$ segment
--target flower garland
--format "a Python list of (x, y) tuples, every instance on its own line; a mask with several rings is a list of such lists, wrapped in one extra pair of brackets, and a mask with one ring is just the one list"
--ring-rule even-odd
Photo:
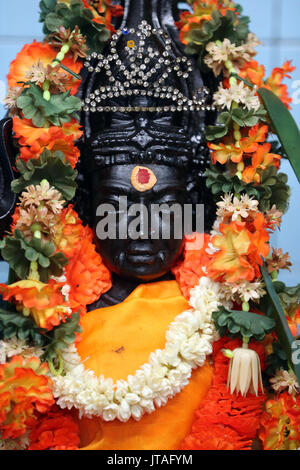
[[(20, 196), (9, 233), (1, 243), (2, 257), (11, 265), (10, 285), (0, 284), (2, 299), (11, 302), (9, 311), (0, 309), (0, 404), (0, 448), (11, 449), (74, 449), (78, 447), (78, 427), (69, 413), (53, 406), (55, 402), (63, 408), (77, 407), (82, 415), (127, 421), (131, 416), (136, 419), (162, 405), (186, 385), (193, 368), (202, 364), (211, 352), (212, 323), (223, 338), (216, 346), (214, 383), (208, 398), (197, 415), (191, 434), (182, 444), (183, 448), (250, 448), (260, 421), (261, 425), (259, 436), (265, 449), (299, 447), (298, 403), (299, 389), (287, 356), (277, 341), (274, 321), (270, 316), (271, 297), (267, 273), (273, 278), (272, 295), (277, 294), (293, 336), (299, 334), (300, 286), (290, 288), (277, 281), (278, 269), (290, 269), (289, 255), (277, 249), (270, 254), (269, 233), (280, 227), (282, 214), (287, 210), (290, 191), (284, 174), (279, 172), (281, 157), (286, 156), (293, 160), (276, 120), (263, 91), (272, 91), (288, 109), (291, 101), (283, 81), (294, 69), (288, 61), (265, 79), (265, 68), (254, 60), (259, 41), (248, 29), (248, 20), (234, 2), (226, 0), (188, 0), (194, 12), (183, 12), (178, 26), (187, 54), (195, 54), (201, 68), (211, 72), (221, 82), (212, 102), (220, 112), (216, 125), (208, 126), (206, 135), (212, 163), (206, 174), (206, 185), (216, 198), (217, 218), (211, 234), (188, 239), (184, 259), (173, 271), (181, 289), (193, 309), (178, 316), (168, 330), (165, 350), (152, 353), (149, 360), (134, 376), (114, 385), (109, 379), (97, 378), (80, 363), (75, 344), (80, 338), (80, 316), (86, 312), (86, 307), (111, 287), (111, 277), (93, 243), (91, 230), (83, 225), (70, 202), (75, 194), (79, 153), (76, 142), (82, 135), (77, 116), (82, 104), (76, 96), (80, 83), (80, 72), (86, 52), (101, 49), (114, 30), (110, 17), (122, 15), (122, 8), (106, 0), (95, 2), (84, 0), (54, 0), (50, 6), (46, 0), (41, 0), (40, 7), (46, 40), (25, 46), (12, 63), (8, 76), (9, 90), (5, 102), (13, 119), (13, 130), (18, 149), (16, 168), (20, 176), (12, 184), (12, 189)], [(241, 337), (244, 349), (256, 350), (259, 341), (266, 352), (268, 367), (263, 367), (268, 389), (281, 394), (265, 404), (266, 411), (262, 416), (258, 410), (264, 400), (262, 396), (234, 398), (226, 389), (228, 358), (238, 354)], [(282, 146), (269, 138), (273, 130), (279, 131)], [(228, 335), (240, 338), (231, 344), (225, 342)], [(243, 386), (241, 377), (237, 376), (237, 390)], [(219, 425), (213, 418), (218, 408)], [(249, 384), (256, 379), (249, 375)], [(70, 440), (63, 437), (70, 431)]]
[(101, 417), (106, 421), (111, 421), (115, 419), (125, 422), (132, 418), (139, 421), (144, 413), (152, 413), (156, 407), (160, 407), (166, 404), (168, 400), (177, 394), (188, 384), (192, 369), (202, 366), (205, 362), (207, 355), (211, 354), (213, 337), (212, 314), (220, 305), (218, 284), (213, 282), (208, 278), (202, 277), (197, 285), (191, 292), (190, 304), (194, 309), (179, 314), (170, 325), (166, 333), (166, 340), (165, 348), (151, 353), (148, 363), (143, 365), (133, 376), (129, 376), (126, 380), (118, 380), (115, 385), (111, 379), (106, 379), (101, 375), (99, 380), (92, 371), (85, 370), (74, 344), (63, 354), (65, 367), (64, 374), (53, 378), (53, 393), (58, 405), (62, 408), (78, 408), (80, 416), (92, 417), (96, 416)]

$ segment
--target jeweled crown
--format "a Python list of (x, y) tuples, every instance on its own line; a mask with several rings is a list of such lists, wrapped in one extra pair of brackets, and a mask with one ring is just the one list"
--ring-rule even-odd
[[(83, 110), (93, 112), (160, 112), (199, 111), (212, 110), (212, 106), (206, 105), (209, 92), (205, 87), (197, 88), (192, 96), (187, 96), (180, 85), (183, 79), (188, 81), (193, 70), (192, 62), (185, 55), (179, 55), (172, 44), (171, 38), (164, 30), (155, 28), (144, 21), (136, 28), (124, 28), (113, 35), (105, 55), (94, 52), (86, 58), (84, 65), (90, 73), (98, 73), (103, 75), (101, 79), (101, 86), (83, 100)], [(136, 97), (150, 97), (158, 100), (158, 106), (147, 106), (147, 99), (145, 99), (145, 106), (126, 105), (122, 106), (109, 104), (110, 100), (121, 98)]]

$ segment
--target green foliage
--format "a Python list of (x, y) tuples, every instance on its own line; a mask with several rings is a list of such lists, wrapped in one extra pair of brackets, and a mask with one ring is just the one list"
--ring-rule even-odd
[(214, 141), (220, 139), (228, 134), (231, 130), (235, 121), (240, 127), (250, 127), (254, 126), (261, 121), (266, 122), (266, 110), (262, 106), (256, 111), (253, 109), (250, 110), (240, 107), (232, 109), (229, 111), (225, 111), (219, 114), (217, 121), (217, 125), (213, 125), (207, 126), (206, 133), (206, 139), (209, 141)]
[(32, 341), (36, 346), (43, 346), (47, 340), (43, 333), (45, 330), (38, 328), (34, 322), (30, 317), (26, 317), (21, 314), (14, 311), (8, 311), (0, 308), (0, 339), (9, 339), (15, 336), (20, 339), (30, 342)]
[(52, 361), (56, 359), (58, 353), (73, 343), (76, 337), (75, 333), (80, 333), (82, 330), (79, 324), (80, 320), (80, 312), (74, 314), (64, 323), (62, 323), (58, 326), (54, 328), (47, 335), (49, 339), (49, 343), (46, 348), (45, 355), (45, 360)]
[(40, 22), (44, 22), (47, 15), (55, 11), (55, 8), (57, 4), (57, 0), (41, 0), (39, 5), (40, 7), (40, 15), (39, 20)]
[(206, 178), (206, 185), (217, 198), (224, 193), (228, 193), (247, 194), (250, 196), (254, 196), (259, 202), (259, 209), (263, 212), (271, 209), (274, 205), (283, 212), (286, 212), (289, 203), (290, 193), (290, 189), (287, 183), (287, 175), (283, 173), (278, 173), (276, 168), (272, 166), (268, 168), (261, 173), (261, 182), (259, 185), (247, 184), (241, 180), (237, 176), (233, 176), (224, 171), (217, 165), (211, 165), (209, 169), (207, 169), (205, 174)]
[(63, 153), (59, 151), (53, 153), (46, 149), (38, 160), (32, 159), (26, 162), (20, 159), (17, 161), (16, 165), (18, 170), (22, 176), (12, 182), (11, 187), (15, 193), (21, 193), (28, 185), (39, 185), (42, 180), (45, 179), (49, 182), (50, 186), (52, 186), (60, 192), (65, 200), (71, 200), (74, 196), (76, 191), (77, 185), (75, 181), (77, 176), (77, 171), (72, 169), (69, 163), (67, 162)]
[(300, 182), (300, 161), (299, 157), (300, 139), (300, 131), (292, 115), (283, 103), (274, 93), (269, 90), (264, 88), (259, 88), (258, 93), (262, 100), (268, 113), (272, 126), (280, 141), (283, 149), (293, 168), (299, 182)]
[(79, 333), (82, 331), (79, 324), (80, 320), (80, 313), (75, 313), (63, 323), (55, 327), (50, 331), (37, 327), (31, 317), (26, 317), (15, 311), (11, 311), (0, 309), (0, 339), (9, 339), (15, 336), (22, 340), (26, 340), (29, 345), (32, 344), (37, 347), (44, 347), (45, 349), (43, 360), (47, 361), (56, 359), (58, 353), (73, 343), (76, 337), (75, 333)]
[(234, 336), (239, 335), (249, 338), (253, 338), (257, 341), (262, 341), (265, 337), (266, 334), (272, 332), (275, 327), (275, 321), (271, 318), (249, 312), (227, 310), (223, 307), (218, 311), (213, 313), (213, 317), (215, 325), (221, 336), (225, 336), (229, 334)]
[(276, 333), (279, 340), (281, 346), (284, 350), (289, 361), (293, 362), (292, 366), (300, 384), (300, 365), (295, 362), (291, 361), (292, 357), (292, 347), (294, 340), (294, 338), (288, 325), (284, 311), (279, 298), (276, 291), (274, 284), (268, 272), (267, 266), (264, 262), (261, 271), (262, 275), (267, 291), (266, 300), (268, 304), (269, 308), (268, 314), (272, 316), (275, 320), (276, 324)]
[(210, 168), (206, 170), (205, 177), (206, 175), (206, 185), (211, 191), (214, 196), (219, 196), (224, 193), (246, 193), (250, 196), (254, 196), (258, 199), (260, 194), (258, 188), (251, 185), (245, 183), (236, 176), (232, 176), (224, 171), (216, 165), (210, 165)]
[(259, 202), (259, 209), (263, 212), (271, 209), (275, 204), (278, 209), (284, 213), (287, 211), (289, 205), (289, 201), (291, 193), (290, 187), (287, 184), (288, 178), (286, 174), (282, 173), (278, 173), (277, 169), (273, 165), (262, 172), (260, 185), (257, 187), (260, 193)]
[(287, 370), (289, 369), (287, 356), (284, 350), (283, 350), (278, 342), (274, 342), (272, 345), (273, 351), (273, 353), (267, 356), (266, 363), (266, 370), (263, 372), (269, 377), (273, 377), (276, 373), (276, 371), (282, 369)]
[(272, 283), (276, 291), (282, 305), (285, 310), (288, 311), (292, 308), (297, 308), (300, 302), (300, 284), (294, 287), (287, 287), (284, 282), (277, 281)]
[(32, 83), (28, 83), (29, 86), (24, 89), (17, 100), (17, 107), (22, 110), (24, 117), (28, 119), (32, 119), (33, 124), (37, 127), (46, 127), (52, 125), (57, 126), (61, 126), (65, 123), (70, 121), (72, 117), (76, 118), (76, 114), (81, 108), (81, 102), (79, 98), (70, 95), (70, 91), (57, 94), (51, 94), (49, 102), (43, 98), (43, 92), (42, 88)]
[(71, 0), (70, 5), (63, 3), (58, 3), (53, 0), (42, 0), (40, 5), (41, 9), (40, 21), (44, 23), (43, 31), (46, 35), (58, 31), (60, 26), (62, 25), (66, 28), (74, 29), (77, 24), (82, 34), (87, 37), (87, 45), (90, 51), (101, 51), (105, 43), (110, 37), (110, 32), (104, 25), (93, 22), (93, 14), (89, 9), (85, 8), (82, 0)]
[(15, 230), (14, 236), (8, 236), (0, 243), (1, 253), (4, 260), (7, 261), (16, 274), (21, 279), (25, 279), (29, 276), (31, 262), (35, 261), (38, 265), (38, 270), (41, 282), (48, 282), (50, 275), (58, 276), (62, 275), (64, 266), (69, 262), (63, 253), (55, 253), (56, 249), (55, 245), (51, 242), (43, 242), (41, 239), (33, 238), (30, 242), (24, 238), (19, 230)]
[(202, 61), (205, 51), (206, 43), (219, 40), (222, 41), (227, 38), (233, 43), (239, 45), (247, 39), (249, 32), (248, 26), (250, 19), (247, 17), (240, 16), (237, 23), (237, 17), (234, 11), (226, 11), (225, 17), (218, 11), (214, 11), (212, 14), (212, 18), (210, 21), (206, 21), (199, 27), (192, 30), (189, 37), (190, 41), (186, 49), (186, 54), (197, 54), (199, 57), (199, 66), (202, 67)]

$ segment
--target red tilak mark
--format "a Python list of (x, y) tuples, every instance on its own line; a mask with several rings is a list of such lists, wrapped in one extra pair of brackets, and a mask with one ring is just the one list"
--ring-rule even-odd
[(145, 184), (149, 183), (150, 178), (150, 174), (148, 170), (146, 169), (139, 169), (137, 176), (137, 179), (140, 184)]

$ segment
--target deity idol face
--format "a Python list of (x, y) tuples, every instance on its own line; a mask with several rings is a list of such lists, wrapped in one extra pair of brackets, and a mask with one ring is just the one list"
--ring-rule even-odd
[[(93, 212), (95, 216), (93, 226), (95, 234), (95, 242), (104, 262), (111, 271), (123, 277), (132, 278), (148, 281), (161, 277), (173, 267), (181, 253), (183, 245), (183, 231), (181, 218), (176, 218), (174, 211), (168, 212), (168, 208), (175, 207), (182, 207), (186, 201), (186, 187), (182, 172), (173, 167), (155, 164), (147, 164), (142, 166), (130, 165), (116, 165), (94, 172), (92, 179), (92, 188), (95, 194)], [(104, 240), (100, 231), (107, 224), (111, 227), (107, 227), (108, 237)], [(154, 211), (155, 205), (163, 205), (163, 211)], [(121, 229), (122, 217), (126, 217), (125, 226)], [(122, 240), (121, 231), (125, 228), (127, 233)], [(136, 230), (130, 231), (131, 223)], [(120, 206), (120, 195), (124, 201)], [(155, 226), (159, 233), (155, 233)], [(105, 208), (109, 211), (109, 216)]]
[[(154, 218), (151, 209), (155, 204), (179, 205), (183, 209), (184, 203), (193, 204), (206, 203), (206, 191), (203, 177), (208, 161), (207, 149), (204, 140), (204, 130), (211, 107), (207, 102), (209, 92), (198, 69), (181, 51), (181, 47), (164, 29), (151, 26), (152, 18), (140, 21), (146, 13), (140, 4), (137, 15), (132, 2), (128, 2), (122, 26), (112, 37), (112, 41), (102, 54), (93, 53), (86, 60), (81, 96), (83, 103), (82, 124), (84, 131), (84, 139), (81, 143), (81, 174), (84, 181), (86, 198), (90, 204), (90, 222), (94, 230), (97, 248), (108, 268), (122, 277), (139, 279), (143, 281), (158, 279), (171, 270), (182, 252), (184, 233), (182, 216), (180, 222), (169, 210), (169, 217), (164, 218), (162, 212), (155, 212)], [(132, 237), (129, 229), (135, 217), (129, 211), (135, 204), (143, 205), (145, 211), (140, 213), (140, 235)], [(127, 198), (125, 211), (129, 214), (121, 223), (119, 216), (124, 210), (119, 208), (119, 199), (122, 195)], [(99, 235), (103, 226), (106, 218), (110, 230), (106, 237)], [(100, 211), (104, 204), (111, 206), (108, 212)], [(124, 226), (128, 229), (124, 237)]]

